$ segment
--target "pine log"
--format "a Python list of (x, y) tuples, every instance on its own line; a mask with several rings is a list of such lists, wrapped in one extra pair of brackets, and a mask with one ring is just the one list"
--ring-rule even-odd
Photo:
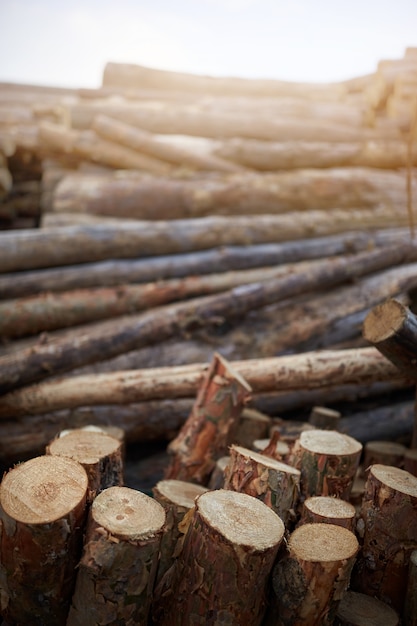
[(163, 506), (166, 516), (166, 520), (160, 546), (158, 567), (155, 585), (156, 586), (168, 570), (174, 563), (177, 553), (176, 545), (178, 541), (182, 536), (179, 527), (186, 513), (194, 507), (195, 498), (208, 490), (203, 486), (180, 480), (169, 479), (159, 481), (152, 490), (154, 498)]
[[(76, 173), (66, 175), (55, 188), (53, 200), (53, 211), (86, 213), (132, 219), (167, 220), (225, 215), (244, 216), (260, 213), (274, 215), (283, 214), (293, 211), (352, 209), (352, 213), (379, 208), (382, 217), (388, 220), (388, 209), (393, 211), (398, 219), (407, 205), (407, 195), (404, 171), (382, 171), (375, 168), (355, 167), (341, 167), (322, 169), (301, 169), (271, 173), (254, 172), (210, 175), (201, 174), (191, 177), (150, 176), (115, 173), (105, 181), (101, 176)], [(403, 226), (404, 222), (391, 222), (393, 227)], [(384, 224), (376, 221), (373, 226), (380, 229)], [(412, 182), (412, 190), (417, 192), (417, 183)], [(346, 222), (346, 229), (353, 227), (351, 222)]]
[(39, 126), (39, 137), (41, 145), (45, 151), (88, 160), (117, 169), (127, 169), (140, 170), (160, 175), (166, 175), (172, 170), (171, 166), (167, 163), (153, 157), (138, 152), (132, 149), (101, 138), (92, 131), (77, 131), (68, 129), (61, 125), (46, 122), (42, 122)]
[(300, 474), (299, 470), (265, 455), (233, 444), (230, 449), (230, 460), (225, 470), (224, 488), (249, 495), (262, 501), (278, 515), (287, 527), (295, 520), (295, 512), (299, 496)]
[(106, 260), (96, 263), (87, 263), (73, 266), (23, 271), (19, 271), (18, 279), (15, 273), (0, 275), (0, 298), (13, 298), (32, 295), (40, 290), (53, 292), (92, 287), (110, 287), (125, 283), (137, 283), (172, 278), (179, 278), (194, 274), (200, 275), (233, 270), (239, 270), (315, 259), (356, 252), (379, 247), (393, 245), (403, 246), (410, 242), (409, 229), (392, 229), (372, 232), (354, 232), (350, 231), (337, 235), (277, 243), (239, 246), (226, 246), (214, 249), (140, 259), (116, 260)]
[(356, 512), (354, 507), (348, 502), (339, 498), (324, 496), (314, 496), (306, 499), (303, 503), (299, 525), (310, 523), (324, 523), (338, 525), (343, 527), (355, 533), (355, 521)]
[[(116, 372), (112, 374), (77, 376), (46, 382), (10, 392), (0, 399), (0, 418), (8, 418), (79, 406), (114, 404), (126, 404), (145, 400), (169, 398), (192, 397), (196, 392), (204, 376), (205, 363), (167, 368), (149, 368), (142, 370)], [(368, 384), (380, 381), (398, 380), (403, 378), (398, 369), (373, 348), (334, 351), (322, 351), (265, 359), (232, 362), (233, 369), (247, 381), (255, 394), (270, 391), (284, 391), (324, 387), (354, 383)]]
[(153, 308), (167, 303), (184, 300), (188, 298), (219, 293), (238, 286), (270, 279), (284, 278), (289, 275), (305, 271), (312, 267), (310, 263), (302, 262), (295, 265), (289, 265), (211, 274), (207, 276), (193, 276), (181, 279), (174, 279), (139, 285), (120, 284), (113, 288), (78, 289), (58, 294), (43, 292), (36, 296), (15, 300), (0, 302), (0, 338), (13, 338), (87, 323)]
[(337, 610), (334, 626), (383, 626), (399, 626), (400, 622), (399, 616), (390, 606), (371, 596), (348, 590), (342, 597)]
[(250, 398), (251, 388), (243, 377), (239, 375), (221, 355), (215, 353), (208, 370), (200, 386), (194, 405), (188, 418), (177, 436), (169, 445), (168, 450), (171, 456), (171, 460), (166, 472), (166, 478), (184, 480), (206, 485), (215, 466), (217, 459), (225, 455), (228, 446), (233, 440), (238, 428), (238, 422), (244, 406)]
[(165, 512), (161, 505), (153, 499), (138, 491), (124, 487), (110, 487), (97, 496), (92, 505), (85, 538), (83, 554), (79, 565), (76, 586), (68, 619), (67, 626), (98, 626), (112, 624), (146, 624), (148, 620), (157, 565), (158, 553), (165, 522)]
[(417, 477), (417, 451), (416, 447), (411, 449), (406, 449), (404, 454), (403, 461), (403, 469), (408, 472)]
[(259, 439), (253, 440), (252, 449), (261, 454), (265, 454), (278, 461), (288, 464), (287, 460), (290, 454), (290, 446), (286, 442), (281, 440), (279, 431), (274, 431), (275, 437), (264, 439)]
[(92, 128), (97, 134), (105, 139), (157, 158), (168, 163), (178, 166), (187, 167), (193, 170), (202, 170), (232, 172), (240, 170), (244, 167), (211, 154), (202, 155), (197, 152), (162, 140), (158, 136), (104, 115), (94, 117)]
[(183, 521), (184, 542), (171, 576), (166, 575), (156, 590), (158, 603), (153, 612), (155, 622), (161, 626), (184, 626), (201, 622), (202, 618), (207, 626), (213, 626), (221, 621), (231, 625), (246, 624), (260, 626), (265, 611), (267, 586), (270, 572), (284, 534), (284, 525), (278, 516), (263, 503), (245, 494), (222, 490), (206, 492), (197, 498), (195, 506)]
[(402, 444), (392, 441), (371, 440), (365, 444), (363, 452), (363, 470), (365, 474), (371, 465), (379, 464), (402, 468), (403, 468), (403, 464), (406, 447)]
[(374, 307), (365, 320), (363, 328), (363, 334), (365, 339), (380, 350), (383, 354), (411, 377), (417, 378), (416, 356), (417, 352), (417, 317), (409, 309), (399, 302), (391, 299), (384, 302)]
[(216, 464), (211, 474), (208, 484), (208, 489), (211, 490), (222, 489), (224, 485), (225, 477), (225, 471), (228, 464), (230, 460), (230, 456), (226, 455), (217, 459)]
[(243, 408), (239, 421), (237, 431), (233, 442), (244, 447), (251, 447), (254, 440), (260, 438), (266, 437), (269, 431), (271, 424), (271, 420), (270, 416), (255, 409), (247, 406)]
[(40, 626), (65, 626), (75, 580), (76, 568), (81, 552), (88, 478), (84, 470), (75, 460), (59, 457), (43, 456), (37, 457), (17, 466), (4, 476), (1, 486), (0, 527), (1, 543), (0, 575), (1, 591), (1, 614), (10, 624), (32, 624)]
[(310, 431), (301, 432), (299, 443), (300, 449), (300, 464), (301, 476), (300, 481), (301, 493), (304, 499), (313, 496), (334, 496), (348, 500), (354, 477), (358, 468), (363, 447), (360, 442), (344, 434), (333, 431), (315, 429)]
[(309, 421), (312, 425), (319, 429), (326, 430), (338, 430), (338, 426), (342, 415), (340, 411), (326, 407), (320, 406), (314, 406), (310, 412)]
[(408, 570), (411, 554), (417, 547), (417, 518), (416, 514), (417, 498), (417, 478), (405, 471), (394, 467), (376, 464), (370, 467), (357, 526), (357, 530), (362, 540), (362, 549), (357, 561), (352, 581), (352, 589), (375, 597), (387, 603), (401, 614), (403, 609), (407, 585)]
[[(215, 150), (215, 154), (224, 158), (246, 167), (261, 171), (270, 171), (309, 168), (323, 168), (349, 166), (389, 169), (396, 169), (405, 167), (407, 163), (407, 147), (404, 141), (396, 140), (383, 141), (371, 140), (353, 143), (327, 143), (320, 141), (315, 142), (311, 141), (282, 142), (264, 141), (236, 138), (223, 143), (220, 147)], [(413, 148), (412, 155), (412, 165), (417, 167), (417, 148)]]
[(417, 550), (415, 550), (411, 553), (410, 558), (406, 595), (403, 614), (404, 626), (416, 626), (417, 622)]
[(272, 575), (274, 595), (273, 605), (269, 615), (268, 625), (285, 626), (332, 626), (339, 603), (349, 585), (350, 575), (359, 546), (355, 535), (345, 528), (336, 525), (318, 523), (320, 524), (305, 524), (297, 528), (290, 537), (288, 545), (288, 554), (276, 562)]
[(57, 437), (46, 447), (46, 454), (74, 459), (82, 465), (88, 475), (88, 489), (87, 500), (91, 503), (99, 492), (109, 487), (123, 484), (123, 442), (107, 434), (83, 429), (77, 429)]

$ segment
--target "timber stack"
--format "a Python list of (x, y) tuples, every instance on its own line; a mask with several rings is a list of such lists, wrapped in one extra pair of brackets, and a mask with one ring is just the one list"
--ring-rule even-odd
[[(415, 566), (416, 534), (416, 461), (417, 249), (413, 209), (417, 195), (417, 48), (408, 48), (401, 60), (381, 61), (373, 74), (327, 85), (189, 75), (109, 62), (98, 90), (0, 84), (0, 349), (0, 468), (6, 472), (0, 492), (2, 523), (2, 613), (11, 624), (36, 623), (155, 623), (205, 623), (261, 624), (350, 624), (365, 610), (392, 624), (413, 623)], [(149, 487), (143, 490), (132, 447), (155, 442), (161, 453)], [(45, 567), (43, 595), (51, 598), (39, 614), (35, 595), (17, 601), (24, 587), (34, 587)], [(383, 519), (375, 523), (374, 509), (386, 497)], [(31, 573), (11, 580), (9, 571), (23, 572), (25, 562)], [(90, 603), (94, 588), (105, 604)], [(56, 542), (56, 554), (50, 559), (48, 540)], [(59, 559), (63, 551), (72, 554), (64, 566)], [(18, 490), (33, 478), (33, 491)], [(20, 563), (13, 554), (27, 550)], [(324, 543), (331, 562), (322, 559)], [(253, 524), (264, 531), (253, 535)]]

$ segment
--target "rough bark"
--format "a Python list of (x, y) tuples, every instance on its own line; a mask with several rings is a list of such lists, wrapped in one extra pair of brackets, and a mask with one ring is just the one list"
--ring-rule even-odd
[(271, 424), (271, 420), (270, 416), (260, 412), (253, 408), (245, 407), (242, 412), (239, 421), (237, 431), (233, 442), (244, 447), (251, 447), (254, 440), (260, 438), (266, 437), (269, 431)]
[(340, 526), (320, 523), (302, 525), (293, 532), (289, 539), (287, 555), (278, 561), (273, 570), (273, 581), (274, 599), (269, 615), (268, 625), (285, 626), (332, 626), (338, 605), (349, 584), (351, 572), (359, 546), (355, 535), (350, 531)]
[(87, 500), (91, 503), (99, 492), (111, 486), (123, 484), (123, 442), (107, 434), (83, 429), (77, 429), (56, 438), (47, 446), (46, 453), (53, 456), (61, 456), (74, 459), (82, 465), (88, 475), (88, 489)]
[(164, 578), (156, 591), (160, 600), (157, 607), (153, 609), (154, 620), (161, 626), (185, 626), (190, 624), (212, 626), (222, 621), (233, 626), (244, 624), (260, 625), (265, 611), (267, 586), (270, 572), (284, 534), (284, 525), (278, 516), (263, 503), (245, 494), (222, 490), (206, 492), (198, 497), (195, 506), (183, 521), (182, 531), (185, 535), (183, 545), (174, 567)]
[(65, 626), (76, 574), (76, 567), (81, 552), (88, 479), (82, 466), (71, 459), (46, 456), (37, 457), (17, 466), (4, 476), (1, 487), (0, 526), (0, 550), (1, 615), (11, 624), (31, 624), (39, 626)]
[(285, 463), (287, 463), (290, 453), (290, 446), (285, 442), (281, 440), (279, 431), (274, 431), (274, 432), (271, 438), (263, 439), (256, 439), (252, 441), (252, 449), (259, 453), (264, 454), (278, 461)]
[(66, 227), (35, 231), (31, 230), (14, 233), (1, 233), (0, 240), (3, 254), (0, 260), (1, 273), (100, 261), (113, 258), (124, 259), (137, 257), (139, 250), (142, 257), (181, 253), (207, 249), (224, 245), (248, 245), (283, 242), (292, 239), (312, 238), (340, 233), (352, 228), (352, 224), (361, 229), (407, 226), (407, 219), (398, 208), (387, 210), (380, 208), (349, 210), (336, 209), (330, 212), (313, 210), (305, 214), (289, 213), (284, 215), (218, 216), (183, 220), (122, 222), (118, 225), (82, 227)]
[(362, 251), (378, 247), (393, 245), (403, 246), (410, 242), (409, 230), (401, 229), (388, 229), (388, 230), (369, 232), (346, 232), (338, 235), (278, 243), (238, 246), (225, 246), (208, 250), (139, 259), (115, 260), (106, 260), (96, 263), (87, 263), (73, 266), (20, 271), (17, 278), (15, 273), (0, 275), (0, 298), (13, 298), (32, 295), (42, 290), (55, 292), (92, 287), (110, 287), (125, 283), (139, 283), (172, 278), (179, 278), (191, 275), (200, 275), (235, 270), (249, 269), (321, 258)]
[(278, 515), (287, 527), (291, 525), (295, 518), (295, 511), (299, 496), (300, 471), (272, 458), (240, 446), (232, 445), (230, 449), (230, 460), (225, 470), (225, 477), (224, 488), (249, 495), (262, 501)]
[(300, 518), (299, 525), (310, 523), (324, 523), (337, 525), (345, 528), (350, 531), (355, 532), (356, 513), (355, 509), (350, 503), (338, 498), (326, 496), (313, 496), (305, 500), (303, 504)]
[(177, 436), (169, 445), (169, 450), (171, 457), (170, 463), (166, 473), (166, 478), (184, 480), (206, 485), (215, 466), (217, 459), (224, 456), (237, 431), (240, 416), (245, 405), (250, 400), (251, 388), (243, 377), (239, 375), (225, 359), (218, 354), (215, 354), (198, 392), (194, 405), (188, 418)]
[(357, 526), (357, 530), (363, 543), (352, 580), (352, 589), (375, 597), (387, 603), (400, 613), (402, 613), (407, 585), (408, 568), (411, 554), (417, 547), (417, 518), (415, 513), (417, 504), (417, 478), (401, 469), (377, 464), (370, 468)]
[(408, 472), (417, 477), (417, 448), (408, 449), (406, 448), (403, 459), (403, 469)]
[(301, 472), (300, 486), (303, 499), (313, 496), (333, 496), (348, 500), (354, 477), (358, 468), (363, 446), (360, 442), (346, 435), (333, 431), (315, 429), (311, 431), (305, 431), (301, 433), (299, 442), (300, 450), (300, 460), (299, 465)]
[(373, 345), (383, 354), (411, 377), (417, 378), (416, 354), (417, 350), (417, 317), (408, 308), (398, 301), (390, 299), (374, 307), (365, 320), (363, 330), (364, 338)]
[(385, 603), (370, 596), (349, 590), (343, 595), (336, 613), (335, 626), (379, 626), (383, 624), (386, 626), (399, 626), (400, 619), (397, 613)]
[(165, 511), (159, 503), (139, 491), (123, 487), (110, 487), (97, 496), (92, 505), (86, 532), (83, 554), (79, 565), (76, 586), (67, 623), (68, 626), (90, 626), (128, 624), (146, 624), (148, 620), (157, 565), (158, 553), (165, 521)]
[(211, 490), (222, 489), (224, 485), (225, 477), (225, 470), (230, 460), (230, 456), (226, 455), (218, 459), (210, 477), (208, 487)]
[[(177, 542), (183, 536), (179, 527), (186, 513), (194, 507), (196, 497), (208, 490), (203, 486), (180, 480), (171, 479), (159, 481), (152, 490), (154, 498), (163, 506), (166, 515), (166, 519), (159, 552), (159, 559), (155, 587), (174, 563), (177, 555)], [(158, 603), (155, 597), (154, 602)]]
[(405, 626), (416, 626), (417, 622), (417, 550), (414, 550), (410, 556), (407, 587), (404, 608), (403, 617)]
[[(202, 381), (206, 367), (205, 363), (167, 368), (149, 368), (137, 371), (125, 371), (108, 374), (70, 377), (43, 383), (5, 394), (0, 401), (0, 418), (8, 418), (79, 406), (117, 404), (126, 404), (154, 399), (193, 397)], [(398, 369), (373, 348), (334, 351), (322, 351), (272, 358), (232, 362), (233, 369), (249, 383), (254, 394), (270, 391), (302, 390), (348, 384), (367, 384), (383, 381), (399, 380), (403, 378)]]
[(378, 464), (386, 465), (403, 468), (404, 457), (406, 450), (405, 446), (397, 442), (391, 441), (372, 440), (367, 442), (364, 447), (363, 456), (363, 470), (365, 474), (371, 465)]

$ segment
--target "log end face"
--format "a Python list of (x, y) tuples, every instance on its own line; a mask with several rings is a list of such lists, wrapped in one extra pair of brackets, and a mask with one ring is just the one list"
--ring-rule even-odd
[(366, 340), (375, 345), (390, 338), (396, 334), (403, 324), (407, 317), (407, 311), (406, 307), (396, 300), (391, 299), (376, 306), (371, 310), (365, 319), (363, 325), (363, 335)]
[(332, 524), (312, 523), (299, 526), (292, 534), (289, 541), (289, 547), (290, 553), (294, 553), (298, 559), (311, 562), (331, 562), (342, 561), (353, 558), (357, 553), (359, 546), (358, 542), (354, 533), (341, 526)]

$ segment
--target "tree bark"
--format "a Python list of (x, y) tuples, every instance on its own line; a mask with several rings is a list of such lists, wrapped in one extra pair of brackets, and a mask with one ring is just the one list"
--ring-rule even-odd
[(311, 411), (309, 418), (309, 423), (310, 423), (317, 428), (324, 430), (338, 430), (340, 419), (342, 415), (340, 411), (321, 406), (314, 406)]
[[(0, 398), (0, 418), (8, 418), (79, 406), (115, 404), (126, 404), (154, 399), (192, 397), (200, 386), (207, 366), (203, 363), (169, 368), (152, 368), (136, 371), (123, 371), (119, 373), (64, 378), (13, 391)], [(232, 362), (233, 369), (248, 382), (254, 393), (312, 389), (334, 385), (355, 384), (368, 384), (380, 381), (398, 380), (403, 378), (398, 369), (373, 348), (334, 351), (322, 351), (265, 359)]]
[(417, 477), (417, 448), (412, 448), (410, 449), (406, 449), (404, 454), (403, 463), (403, 469), (408, 472)]
[(299, 525), (313, 523), (324, 523), (337, 525), (345, 528), (355, 533), (356, 512), (354, 507), (348, 502), (339, 498), (324, 496), (312, 496), (304, 501), (302, 508)]
[(354, 477), (358, 468), (363, 446), (360, 442), (346, 435), (333, 431), (315, 429), (310, 431), (301, 432), (299, 443), (300, 449), (300, 463), (301, 477), (300, 481), (301, 493), (304, 499), (313, 496), (333, 496), (348, 500)]
[(268, 624), (272, 626), (332, 626), (339, 602), (348, 588), (351, 572), (359, 546), (355, 534), (339, 525), (321, 524), (305, 524), (296, 529), (290, 537), (288, 545), (288, 554), (278, 561), (274, 568), (272, 577), (274, 594), (273, 606)]
[(363, 251), (367, 249), (393, 245), (404, 246), (410, 243), (409, 231), (404, 229), (390, 229), (382, 231), (366, 232), (355, 232), (349, 231), (338, 235), (278, 243), (238, 246), (226, 246), (209, 250), (137, 259), (117, 260), (110, 259), (95, 263), (35, 270), (20, 271), (18, 276), (14, 273), (0, 275), (0, 297), (9, 299), (36, 294), (39, 290), (56, 292), (74, 289), (97, 287), (110, 287), (125, 283), (140, 283), (172, 278), (180, 278), (190, 275), (201, 275), (227, 271), (248, 269), (322, 258)]
[(31, 624), (39, 626), (65, 626), (76, 574), (76, 567), (81, 552), (88, 480), (84, 469), (72, 459), (45, 456), (37, 457), (17, 466), (4, 476), (1, 487), (0, 526), (0, 549), (1, 614), (8, 623), (19, 624)]
[(414, 550), (411, 554), (408, 574), (408, 578), (406, 594), (403, 617), (405, 626), (416, 626), (417, 622), (417, 550)]
[(403, 609), (407, 584), (408, 569), (411, 554), (417, 547), (417, 518), (415, 514), (417, 503), (417, 478), (405, 471), (394, 467), (376, 464), (370, 468), (357, 526), (363, 545), (357, 562), (352, 580), (352, 589), (375, 597), (389, 604), (401, 614)]
[(348, 590), (341, 599), (336, 615), (335, 626), (375, 626), (380, 624), (386, 626), (399, 626), (400, 619), (397, 613), (385, 603), (371, 596)]
[(88, 488), (87, 499), (90, 504), (99, 492), (109, 487), (123, 484), (123, 442), (107, 434), (81, 429), (77, 429), (57, 437), (46, 447), (46, 453), (53, 456), (72, 458), (80, 463), (86, 471), (88, 478)]
[(251, 389), (243, 377), (238, 374), (225, 359), (216, 353), (201, 384), (194, 404), (190, 414), (177, 436), (169, 445), (168, 450), (171, 456), (171, 460), (166, 473), (166, 478), (184, 480), (206, 485), (215, 466), (217, 459), (226, 454), (228, 445), (232, 442), (237, 431), (239, 419), (244, 406), (250, 398)]
[(165, 520), (165, 513), (161, 505), (153, 499), (138, 491), (124, 487), (110, 487), (97, 496), (92, 505), (86, 532), (83, 554), (79, 565), (76, 586), (67, 623), (68, 626), (91, 626), (125, 624), (146, 624), (148, 620), (157, 565), (158, 553)]
[(363, 454), (363, 462), (362, 464), (364, 476), (370, 467), (375, 464), (379, 464), (403, 468), (404, 456), (407, 448), (402, 444), (392, 441), (371, 440), (365, 444)]
[(278, 515), (287, 527), (291, 525), (295, 518), (295, 512), (299, 496), (300, 471), (268, 456), (233, 444), (230, 449), (230, 460), (225, 470), (224, 488), (249, 495), (262, 501)]
[(182, 626), (203, 623), (207, 626), (213, 626), (219, 623), (219, 619), (232, 626), (243, 624), (260, 625), (265, 611), (268, 578), (284, 534), (284, 525), (278, 516), (263, 503), (245, 494), (222, 490), (204, 493), (197, 498), (195, 506), (183, 521), (184, 543), (170, 577), (167, 573), (156, 592), (160, 602), (153, 610), (154, 621), (159, 625)]

